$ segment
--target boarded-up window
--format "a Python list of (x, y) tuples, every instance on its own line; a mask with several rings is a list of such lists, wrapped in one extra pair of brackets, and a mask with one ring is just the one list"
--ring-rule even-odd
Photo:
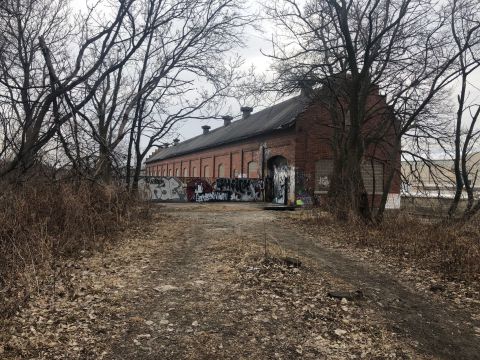
[(368, 194), (382, 194), (383, 190), (383, 164), (377, 161), (373, 160), (365, 160), (362, 164), (362, 175), (365, 187)]
[(175, 171), (175, 176), (178, 177), (179, 177), (180, 173), (180, 169), (178, 167)]
[(210, 169), (208, 165), (206, 165), (205, 167), (204, 165), (203, 177), (210, 177)]
[(166, 176), (167, 174), (167, 170), (165, 169), (163, 169), (163, 176)]
[(197, 168), (195, 167), (194, 166), (192, 170), (193, 174), (193, 175), (191, 176), (196, 177), (198, 176), (197, 173)]
[(218, 166), (218, 170), (217, 175), (219, 177), (225, 177), (225, 168), (223, 164), (219, 164)]
[(322, 159), (315, 162), (315, 192), (327, 192), (329, 188), (331, 177), (333, 170), (333, 160)]
[(172, 176), (173, 172), (173, 171), (171, 168), (169, 171), (169, 176)]
[[(373, 162), (373, 168), (371, 160), (367, 160), (362, 163), (361, 172), (367, 194), (381, 194), (383, 190), (383, 164), (376, 161)], [(315, 191), (324, 193), (328, 191), (333, 171), (333, 160), (319, 160), (316, 162), (315, 181)]]
[(183, 170), (183, 175), (184, 177), (188, 177), (188, 170), (189, 169), (185, 168)]
[(252, 161), (248, 163), (248, 178), (257, 178), (258, 176), (258, 171), (257, 173), (258, 167), (258, 166), (256, 162), (254, 161)]

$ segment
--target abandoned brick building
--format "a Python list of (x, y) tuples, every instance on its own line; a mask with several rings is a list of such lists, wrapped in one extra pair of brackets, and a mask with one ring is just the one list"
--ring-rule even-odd
[[(209, 179), (211, 183), (221, 178), (219, 185), (253, 188), (248, 196), (227, 197), (202, 197), (188, 196), (189, 201), (201, 200), (261, 200), (284, 204), (310, 203), (319, 199), (327, 192), (333, 167), (332, 150), (329, 139), (333, 136), (330, 112), (322, 99), (308, 97), (302, 94), (255, 113), (251, 107), (242, 107), (242, 118), (233, 122), (231, 116), (225, 116), (223, 126), (212, 130), (207, 126), (202, 126), (203, 134), (182, 142), (176, 140), (172, 146), (160, 148), (146, 160), (146, 173), (148, 177), (171, 179), (171, 185), (180, 190), (182, 179)], [(366, 189), (369, 194), (382, 194), (385, 169), (392, 167), (400, 168), (400, 159), (393, 164), (389, 162), (390, 156), (384, 147), (367, 148), (365, 164), (362, 168)], [(389, 195), (388, 207), (398, 207), (400, 199), (400, 181), (397, 175)], [(176, 191), (159, 189), (166, 199), (185, 199)], [(384, 98), (375, 91), (370, 96), (370, 103), (386, 104)], [(161, 181), (162, 186), (170, 186), (165, 181)], [(255, 181), (255, 191), (250, 181)], [(196, 189), (189, 189), (193, 193), (198, 193)], [(200, 188), (209, 187), (208, 182)], [(210, 190), (215, 191), (215, 184)]]

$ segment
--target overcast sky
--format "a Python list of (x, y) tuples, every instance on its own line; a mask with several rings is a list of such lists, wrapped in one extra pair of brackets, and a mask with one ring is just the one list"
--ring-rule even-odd
[[(271, 46), (270, 42), (272, 30), (265, 21), (258, 21), (256, 26), (260, 26), (260, 29), (247, 28), (244, 41), (246, 46), (241, 48), (236, 48), (232, 53), (236, 53), (242, 56), (245, 61), (244, 68), (246, 69), (253, 65), (257, 73), (268, 73), (270, 70), (271, 62), (268, 57), (262, 55), (261, 50), (267, 53)], [(208, 125), (213, 129), (223, 125), (223, 120), (219, 119), (211, 120), (187, 120), (181, 123), (177, 128), (178, 135), (182, 141), (201, 134), (202, 132), (201, 126)], [(225, 112), (234, 117), (240, 115), (240, 106), (237, 101), (232, 99), (223, 108)], [(256, 0), (251, 0), (248, 9), (254, 13), (261, 14), (261, 7)], [(260, 107), (254, 107), (254, 113), (262, 108)], [(245, 106), (252, 106), (252, 104), (245, 104)]]
[[(241, 55), (245, 61), (244, 67), (247, 68), (253, 65), (257, 73), (267, 73), (271, 74), (271, 60), (260, 52), (263, 51), (269, 54), (271, 47), (270, 40), (275, 29), (266, 20), (262, 20), (263, 12), (262, 0), (247, 0), (248, 2), (246, 9), (256, 15), (257, 21), (256, 25), (260, 29), (249, 28), (245, 30), (244, 47), (234, 49), (230, 55), (237, 53)], [(188, 139), (201, 134), (202, 132), (201, 126), (208, 125), (213, 129), (224, 125), (222, 119), (213, 119), (211, 120), (188, 120), (176, 125), (176, 132), (167, 140), (172, 141), (175, 136), (179, 137), (181, 141)], [(240, 104), (236, 101), (232, 99), (222, 108), (221, 114), (240, 117)], [(470, 80), (473, 86), (471, 87), (470, 99), (479, 97), (480, 92), (478, 88), (475, 88), (475, 84), (480, 84), (480, 69)], [(79, 8), (84, 7), (87, 0), (72, 0), (74, 7)], [(261, 110), (262, 106), (244, 103), (245, 106), (254, 106), (254, 112)], [(268, 103), (264, 103), (261, 105), (271, 105), (274, 100), (270, 99)], [(451, 94), (456, 94), (455, 88)], [(451, 105), (457, 105), (454, 100)], [(455, 109), (451, 109), (453, 115)]]

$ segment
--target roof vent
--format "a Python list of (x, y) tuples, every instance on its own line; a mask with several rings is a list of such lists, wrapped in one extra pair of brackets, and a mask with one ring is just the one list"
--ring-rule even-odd
[(249, 117), (253, 110), (253, 108), (251, 107), (241, 107), (241, 109), (240, 109), (243, 115), (243, 119), (245, 119)]
[(222, 118), (224, 121), (224, 126), (229, 126), (231, 123), (233, 119), (233, 117), (228, 115), (224, 116)]
[(310, 99), (314, 97), (314, 89), (315, 81), (312, 79), (303, 79), (298, 81), (301, 91), (301, 95)]
[(177, 138), (175, 138), (173, 141), (173, 145), (175, 146), (181, 141)]
[(207, 125), (203, 125), (205, 126), (202, 126), (203, 132), (203, 134), (208, 134), (210, 130), (211, 127)]

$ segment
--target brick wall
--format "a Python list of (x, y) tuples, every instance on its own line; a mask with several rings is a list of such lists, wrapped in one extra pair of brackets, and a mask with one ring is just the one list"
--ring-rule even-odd
[[(275, 132), (267, 135), (255, 137), (242, 142), (238, 142), (172, 158), (146, 164), (147, 172), (148, 175), (168, 175), (170, 169), (175, 176), (175, 169), (182, 169), (181, 176), (198, 177), (208, 177), (215, 178), (219, 177), (218, 171), (220, 164), (223, 165), (225, 177), (238, 177), (261, 178), (262, 174), (262, 163), (264, 164), (263, 175), (266, 171), (266, 163), (269, 158), (278, 155), (284, 156), (288, 160), (289, 164), (293, 164), (295, 160), (295, 131), (293, 128)], [(257, 165), (255, 171), (248, 171), (250, 162), (255, 162)], [(205, 175), (205, 166), (208, 166), (209, 174)], [(193, 173), (194, 167), (198, 173)], [(261, 158), (265, 152), (265, 159)], [(266, 151), (261, 150), (263, 145)]]
[[(312, 194), (316, 188), (318, 194), (326, 191), (320, 191), (319, 184), (319, 166), (324, 167), (323, 172), (329, 172), (333, 167), (333, 152), (332, 148), (333, 126), (330, 113), (325, 104), (319, 102), (312, 105), (297, 118), (296, 129), (297, 133), (295, 151), (296, 157), (297, 191), (304, 191)], [(393, 127), (382, 136), (381, 141), (368, 147), (365, 152), (367, 162), (363, 171), (365, 184), (372, 194), (374, 188), (377, 195), (386, 178), (387, 172), (393, 167), (400, 170), (400, 154), (397, 155), (394, 163), (390, 161), (393, 150), (391, 145), (394, 134)], [(371, 94), (368, 103), (371, 109), (376, 109), (363, 131), (367, 132), (377, 128), (380, 123), (384, 127), (386, 105), (383, 97), (377, 94)], [(401, 181), (400, 172), (397, 170), (390, 192), (399, 194)], [(371, 160), (373, 160), (375, 171), (371, 170)], [(383, 168), (383, 176), (379, 176), (382, 172), (379, 167)]]
[[(152, 163), (146, 165), (148, 175), (176, 175), (178, 171), (182, 177), (204, 177), (215, 178), (220, 177), (218, 173), (219, 165), (223, 166), (224, 177), (239, 177), (260, 178), (267, 175), (267, 162), (269, 158), (279, 155), (285, 157), (289, 165), (295, 167), (295, 180), (289, 196), (289, 202), (295, 201), (295, 193), (302, 192), (313, 194), (316, 185), (317, 161), (322, 160), (331, 160), (333, 156), (331, 141), (333, 134), (329, 111), (323, 103), (319, 102), (312, 105), (303, 113), (298, 116), (295, 127), (283, 130), (222, 146)], [(387, 141), (366, 148), (366, 154), (384, 167), (384, 173), (392, 166), (400, 169), (400, 153), (392, 164), (389, 160), (392, 149)], [(372, 107), (378, 106), (385, 107), (383, 97), (373, 94), (368, 101)], [(398, 171), (390, 192), (399, 194), (400, 190), (400, 176)], [(375, 128), (380, 120), (374, 116), (367, 127)], [(367, 172), (365, 182), (373, 187), (373, 179), (369, 177), (374, 172)], [(249, 173), (249, 165), (252, 161), (258, 165), (251, 168)], [(394, 134), (391, 132), (386, 134), (386, 139)], [(378, 186), (379, 178), (374, 179)], [(378, 174), (377, 163), (375, 173)], [(384, 175), (382, 181), (386, 179)]]

